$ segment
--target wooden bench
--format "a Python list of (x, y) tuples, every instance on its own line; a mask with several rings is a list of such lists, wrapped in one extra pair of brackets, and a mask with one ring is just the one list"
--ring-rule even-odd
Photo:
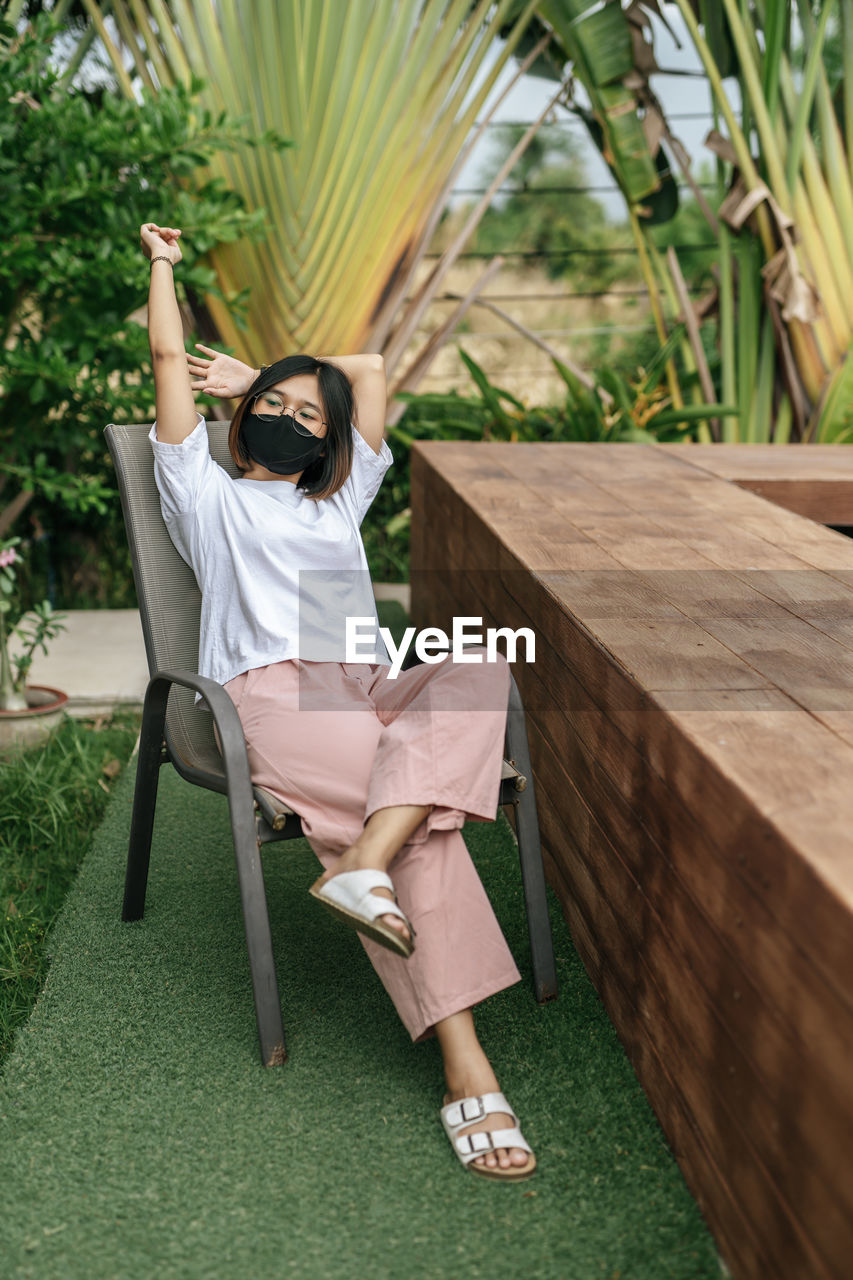
[(656, 447), (708, 472), (768, 499), (781, 506), (826, 525), (853, 527), (853, 448), (846, 445), (798, 445), (784, 446), (757, 444), (722, 445), (664, 444)]
[[(424, 442), (412, 449), (412, 623), (450, 628), (453, 615), (482, 616), (484, 627), (534, 628), (536, 661), (513, 666), (527, 713), (547, 869), (584, 960), (701, 1209), (736, 1277), (842, 1277), (853, 1267), (853, 541), (741, 488), (745, 468), (697, 446)], [(737, 471), (738, 485), (715, 474), (723, 463)], [(801, 446), (790, 446), (789, 487)], [(830, 503), (835, 524), (841, 492)]]

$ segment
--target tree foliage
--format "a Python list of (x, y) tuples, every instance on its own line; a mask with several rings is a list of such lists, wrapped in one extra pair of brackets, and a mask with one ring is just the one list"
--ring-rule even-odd
[[(587, 182), (584, 164), (576, 142), (566, 134), (545, 129), (536, 135), (514, 170), (511, 185), (514, 192), (488, 210), (478, 228), (474, 247), (486, 253), (498, 253), (509, 248), (531, 254), (542, 254), (541, 266), (551, 278), (571, 278), (578, 286), (590, 289), (607, 288), (614, 280), (624, 278), (626, 264), (606, 252), (620, 239), (630, 245), (630, 233), (609, 223), (600, 202), (583, 190)], [(506, 125), (495, 131), (496, 170), (515, 146), (524, 130), (522, 126)]]
[[(44, 13), (19, 36), (7, 28), (0, 38), (0, 199), (4, 232), (0, 239), (0, 481), (6, 518), (18, 513), (31, 492), (26, 512), (31, 526), (66, 558), (58, 586), (61, 598), (72, 590), (75, 568), (66, 561), (77, 543), (77, 558), (105, 524), (118, 532), (120, 523), (112, 473), (101, 435), (107, 422), (151, 421), (153, 404), (147, 336), (137, 312), (146, 302), (148, 266), (139, 249), (138, 227), (149, 218), (184, 228), (181, 282), (188, 295), (217, 292), (215, 277), (202, 256), (216, 244), (263, 232), (264, 212), (247, 215), (240, 197), (203, 173), (212, 152), (253, 141), (242, 137), (242, 125), (198, 108), (197, 87), (169, 89), (139, 102), (63, 86), (53, 58), (61, 32)], [(273, 146), (287, 145), (274, 134), (254, 141)], [(239, 307), (239, 295), (225, 300)]]

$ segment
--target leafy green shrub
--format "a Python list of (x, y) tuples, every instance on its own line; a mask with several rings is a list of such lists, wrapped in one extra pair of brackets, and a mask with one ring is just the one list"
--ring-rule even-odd
[[(246, 145), (287, 146), (275, 134), (252, 140), (243, 136), (242, 125), (197, 108), (197, 85), (166, 91), (137, 103), (103, 91), (91, 92), (65, 85), (51, 60), (62, 30), (43, 13), (18, 37), (7, 27), (0, 35), (0, 195), (4, 224), (0, 247), (0, 445), (2, 455), (0, 536), (25, 507), (34, 539), (34, 599), (49, 593), (57, 605), (133, 604), (132, 585), (114, 478), (101, 432), (108, 422), (150, 422), (154, 410), (146, 329), (132, 317), (146, 303), (148, 267), (138, 247), (138, 229), (143, 220), (162, 218), (184, 229), (186, 242), (179, 283), (189, 301), (207, 294), (221, 295), (202, 255), (216, 243), (263, 233), (264, 212), (247, 214), (239, 198), (219, 182), (206, 180), (203, 167), (213, 150)], [(239, 307), (242, 294), (226, 300)]]

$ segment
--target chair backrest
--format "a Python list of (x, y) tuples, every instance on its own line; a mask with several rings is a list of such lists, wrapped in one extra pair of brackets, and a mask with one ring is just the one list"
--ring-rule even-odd
[[(150, 425), (109, 425), (105, 430), (108, 447), (114, 463), (131, 554), (149, 672), (166, 669), (197, 672), (201, 595), (193, 573), (172, 544), (161, 513), (159, 495), (154, 478), (153, 453), (148, 437)], [(198, 771), (224, 780), (221, 757), (215, 743), (211, 715), (195, 705), (193, 692), (175, 685), (170, 691), (166, 722), (166, 741), (170, 756), (190, 771)], [(239, 474), (227, 449), (228, 422), (208, 422), (207, 427), (210, 453), (233, 477)]]

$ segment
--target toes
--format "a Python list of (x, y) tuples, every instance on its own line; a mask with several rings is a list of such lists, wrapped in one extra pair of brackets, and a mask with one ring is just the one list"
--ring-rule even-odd
[(528, 1154), (521, 1149), (499, 1149), (495, 1152), (475, 1158), (473, 1163), (479, 1167), (492, 1169), (496, 1168), (507, 1169), (524, 1166), (529, 1160)]
[[(406, 941), (410, 941), (410, 932), (403, 920), (398, 915), (382, 915), (379, 918), (385, 925), (391, 927), (403, 937)], [(386, 898), (392, 901), (394, 900), (393, 895), (389, 890), (380, 887), (371, 891), (374, 895)]]
[(404, 923), (401, 918), (395, 915), (383, 915), (379, 918), (387, 924), (400, 932), (408, 932)]
[(390, 927), (401, 936), (404, 940), (409, 941), (410, 937), (409, 931), (401, 919), (397, 916), (383, 915), (380, 918), (383, 923)]

